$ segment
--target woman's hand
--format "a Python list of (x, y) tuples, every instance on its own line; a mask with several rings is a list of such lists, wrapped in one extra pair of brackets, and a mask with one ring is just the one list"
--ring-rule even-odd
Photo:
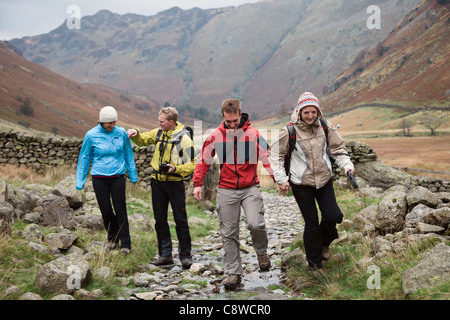
[(291, 188), (289, 184), (290, 183), (287, 183), (283, 184), (277, 184), (277, 190), (278, 190), (280, 194), (282, 194), (286, 192), (287, 195), (291, 189)]
[(345, 176), (347, 176), (347, 173), (350, 172), (352, 174), (354, 174), (354, 169), (347, 169), (349, 168), (345, 169)]

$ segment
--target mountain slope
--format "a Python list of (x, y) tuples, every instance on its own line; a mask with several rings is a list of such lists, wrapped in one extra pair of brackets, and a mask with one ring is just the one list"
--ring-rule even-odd
[(156, 104), (148, 98), (129, 94), (99, 85), (85, 85), (65, 78), (41, 66), (35, 64), (21, 57), (8, 48), (4, 43), (0, 41), (0, 118), (24, 125), (42, 131), (51, 131), (60, 135), (69, 136), (83, 137), (85, 132), (97, 124), (99, 110), (106, 105), (112, 105), (117, 109), (119, 117), (118, 125), (146, 128), (157, 127)]
[(183, 95), (185, 91), (185, 74), (183, 70), (189, 45), (197, 31), (219, 11), (195, 9), (184, 11), (176, 7), (153, 16), (147, 17), (134, 14), (119, 15), (106, 10), (101, 10), (95, 15), (82, 17), (80, 30), (69, 30), (65, 23), (47, 34), (8, 41), (29, 60), (45, 66), (53, 71), (83, 83), (95, 83), (147, 95), (158, 100), (160, 104)]
[(449, 40), (450, 28), (450, 12), (447, 5), (442, 5), (434, 0), (424, 0), (402, 19), (387, 38), (375, 48), (367, 52), (361, 52), (360, 56), (354, 61), (354, 65), (335, 79), (321, 103), (327, 111), (337, 110), (366, 102), (393, 102), (401, 104), (428, 105), (442, 105), (449, 101), (450, 65), (450, 44)]
[(385, 0), (376, 2), (382, 13), (382, 28), (378, 30), (369, 30), (367, 26), (367, 19), (371, 16), (367, 13), (367, 9), (374, 1), (345, 1), (324, 0), (312, 2), (305, 13), (305, 17), (292, 32), (282, 43), (280, 47), (266, 66), (256, 77), (244, 94), (245, 101), (251, 105), (263, 105), (267, 111), (283, 104), (290, 106), (295, 105), (300, 95), (306, 91), (311, 91), (320, 97), (324, 88), (339, 74), (348, 68), (356, 56), (361, 50), (373, 47), (387, 36), (398, 21), (413, 8), (418, 1), (397, 1)]
[(96, 83), (147, 95), (162, 105), (166, 100), (176, 105), (189, 104), (194, 108), (218, 108), (222, 100), (231, 96), (242, 99), (246, 111), (260, 115), (275, 114), (277, 105), (293, 105), (300, 93), (306, 89), (320, 91), (351, 65), (357, 54), (364, 48), (370, 49), (385, 38), (393, 28), (420, 0), (378, 0), (383, 16), (382, 30), (371, 31), (366, 27), (367, 7), (373, 4), (372, 0), (267, 0), (256, 3), (215, 10), (202, 10), (197, 8), (185, 11), (178, 8), (174, 8), (149, 17), (133, 14), (119, 15), (103, 10), (92, 16), (83, 17), (80, 30), (69, 30), (65, 23), (48, 34), (20, 39), (14, 39), (9, 42), (29, 60), (44, 65), (53, 71), (83, 83)]
[[(257, 74), (263, 70), (279, 49), (282, 42), (296, 27), (303, 18), (305, 11), (312, 1), (284, 0), (265, 1), (254, 4), (249, 4), (223, 13), (215, 17), (200, 30), (190, 48), (190, 54), (186, 67), (192, 75), (192, 89), (188, 98), (191, 104), (213, 108), (218, 108), (223, 100), (231, 96), (244, 99), (246, 90), (252, 83)], [(257, 101), (253, 107), (244, 100), (246, 111), (252, 111), (257, 110), (263, 112)]]

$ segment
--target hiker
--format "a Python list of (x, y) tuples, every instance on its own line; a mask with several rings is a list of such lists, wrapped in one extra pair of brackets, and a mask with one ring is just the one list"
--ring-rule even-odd
[(111, 250), (117, 248), (120, 239), (121, 253), (129, 254), (131, 249), (131, 240), (128, 221), (126, 203), (126, 184), (125, 177), (126, 171), (132, 183), (137, 183), (138, 177), (132, 147), (125, 129), (116, 125), (118, 116), (116, 110), (109, 105), (100, 110), (98, 125), (86, 133), (78, 159), (76, 178), (76, 190), (83, 190), (91, 162), (92, 166), (90, 173), (92, 177), (92, 183), (108, 237), (107, 249)]
[[(295, 139), (295, 147), (291, 154), (290, 161), (285, 164), (285, 157), (289, 152), (289, 146), (290, 136), (288, 132), (289, 125), (281, 130), (277, 141), (272, 145), (269, 158), (277, 185), (277, 189), (282, 193), (292, 191), (305, 222), (305, 228), (303, 238), (309, 270), (322, 272), (322, 260), (329, 260), (331, 253), (329, 246), (333, 240), (338, 238), (336, 225), (342, 222), (343, 215), (336, 201), (332, 179), (332, 163), (327, 151), (327, 145), (338, 166), (345, 170), (345, 174), (354, 172), (354, 167), (346, 150), (344, 141), (337, 131), (332, 127), (331, 123), (324, 119), (317, 99), (312, 93), (306, 92), (300, 96), (297, 106), (292, 114), (290, 126), (295, 130), (292, 135)], [(322, 217), (320, 223), (315, 200), (318, 203)]]
[(151, 163), (154, 172), (151, 181), (152, 202), (155, 220), (155, 229), (157, 234), (159, 258), (153, 264), (159, 266), (173, 264), (172, 243), (168, 220), (168, 207), (170, 202), (176, 226), (176, 231), (179, 244), (178, 248), (179, 258), (184, 269), (189, 269), (192, 264), (191, 247), (191, 240), (186, 209), (186, 200), (184, 178), (190, 175), (195, 170), (193, 141), (189, 128), (178, 122), (178, 111), (172, 107), (160, 109), (158, 118), (160, 128), (141, 133), (138, 129), (128, 129), (128, 136), (139, 146), (155, 145), (155, 151)]
[(241, 282), (243, 270), (240, 254), (239, 231), (240, 210), (241, 205), (246, 217), (247, 227), (250, 232), (261, 272), (269, 270), (271, 263), (267, 253), (268, 240), (264, 217), (264, 204), (259, 188), (259, 181), (257, 173), (258, 160), (260, 160), (267, 171), (273, 177), (273, 173), (268, 160), (268, 144), (256, 129), (251, 126), (248, 114), (241, 112), (241, 103), (235, 99), (227, 99), (222, 104), (222, 124), (211, 132), (203, 145), (202, 151), (195, 169), (193, 181), (194, 185), (193, 195), (197, 201), (201, 201), (203, 179), (214, 160), (214, 156), (217, 152), (220, 165), (220, 173), (216, 201), (224, 252), (224, 272), (228, 275), (223, 283), (226, 290), (235, 290)]

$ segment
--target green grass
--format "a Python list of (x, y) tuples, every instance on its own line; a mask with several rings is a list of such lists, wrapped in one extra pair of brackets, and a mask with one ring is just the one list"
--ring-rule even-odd
[[(372, 257), (370, 242), (366, 239), (353, 236), (355, 231), (351, 229), (346, 231), (340, 230), (341, 236), (348, 235), (348, 239), (332, 245), (333, 258), (328, 262), (324, 262), (325, 276), (312, 276), (305, 266), (291, 265), (287, 272), (288, 284), (293, 288), (296, 281), (303, 283), (297, 293), (302, 296), (314, 299), (332, 300), (345, 299), (382, 300), (427, 299), (434, 300), (449, 299), (450, 282), (432, 289), (423, 289), (409, 296), (403, 295), (401, 278), (404, 271), (415, 265), (423, 258), (425, 253), (436, 244), (436, 240), (425, 241), (413, 246), (399, 254), (392, 254), (371, 263), (380, 268), (381, 289), (367, 289), (367, 280), (372, 275), (367, 272), (367, 266), (358, 269), (357, 262), (364, 257)], [(12, 235), (0, 238), (0, 299), (16, 299), (25, 292), (34, 292), (50, 300), (51, 296), (43, 294), (35, 285), (35, 277), (41, 266), (54, 259), (53, 255), (40, 253), (31, 249), (21, 233), (27, 225), (19, 219), (15, 219)], [(93, 272), (103, 266), (109, 267), (112, 271), (112, 277), (104, 279), (94, 274), (92, 279), (85, 289), (90, 290), (101, 289), (104, 295), (101, 299), (114, 300), (124, 295), (123, 286), (133, 288), (133, 283), (123, 284), (123, 277), (129, 277), (138, 272), (143, 272), (142, 266), (147, 265), (152, 261), (157, 253), (157, 241), (155, 232), (132, 232), (132, 253), (126, 256), (117, 251), (95, 255), (89, 262)], [(380, 199), (362, 199), (357, 192), (336, 188), (336, 195), (345, 219), (352, 219), (362, 209), (370, 205), (377, 204)], [(128, 214), (146, 214), (153, 220), (150, 191), (140, 189), (134, 186), (127, 187)], [(211, 230), (218, 230), (218, 220), (212, 218), (197, 206), (195, 200), (188, 196), (186, 210), (189, 217), (195, 216), (207, 220), (208, 225), (196, 224), (190, 226), (192, 241), (208, 235)], [(85, 249), (90, 241), (106, 241), (106, 231), (90, 233), (77, 232), (79, 239), (75, 245)], [(21, 293), (5, 297), (5, 290), (13, 285), (19, 287)], [(304, 251), (302, 239), (300, 235), (291, 248), (299, 247)], [(44, 234), (55, 232), (50, 228), (40, 227)], [(176, 241), (176, 234), (173, 225), (171, 229), (172, 239)], [(169, 222), (174, 225), (172, 212), (169, 212)], [(140, 202), (142, 201), (150, 205), (150, 210)], [(271, 193), (275, 190), (263, 190)]]
[[(36, 252), (30, 248), (27, 241), (20, 235), (27, 225), (16, 218), (11, 236), (0, 238), (0, 299), (16, 299), (22, 294), (29, 291), (39, 294), (47, 300), (52, 297), (41, 292), (35, 285), (35, 277), (42, 265), (55, 259), (52, 255)], [(142, 272), (142, 266), (149, 264), (154, 258), (157, 253), (157, 240), (155, 231), (132, 232), (132, 249), (131, 254), (125, 256), (117, 250), (107, 253), (96, 254), (89, 262), (93, 273), (97, 269), (106, 266), (110, 268), (113, 276), (105, 279), (94, 274), (92, 279), (85, 289), (90, 290), (101, 289), (104, 295), (102, 299), (111, 300), (117, 299), (123, 293), (123, 285), (120, 277), (128, 277), (137, 272)], [(93, 233), (75, 232), (79, 237), (75, 245), (85, 250), (88, 243), (94, 241), (106, 241), (107, 236), (105, 230)], [(197, 224), (190, 227), (191, 236), (193, 240), (206, 235), (212, 229), (216, 229), (215, 224), (209, 221), (208, 225)], [(145, 208), (140, 203), (128, 202), (128, 214), (145, 213), (153, 219), (153, 214), (151, 210)], [(191, 203), (186, 209), (189, 216), (196, 216), (208, 220), (208, 215)], [(19, 287), (21, 294), (5, 297), (4, 293), (6, 289), (13, 285)], [(50, 228), (40, 227), (44, 234), (55, 232)], [(177, 240), (174, 227), (171, 227), (172, 240)], [(169, 212), (169, 222), (173, 222), (173, 215)], [(146, 195), (143, 200), (145, 201), (149, 191), (141, 193)]]
[[(372, 257), (371, 248), (371, 243), (368, 239), (355, 236), (354, 230), (343, 231), (338, 227), (342, 240), (332, 244), (331, 249), (333, 254), (331, 260), (323, 263), (324, 275), (317, 275), (308, 271), (306, 265), (290, 265), (288, 272), (288, 283), (291, 288), (297, 288), (297, 293), (305, 297), (320, 300), (437, 300), (450, 298), (450, 281), (432, 289), (422, 289), (408, 296), (402, 292), (402, 276), (405, 271), (413, 267), (423, 258), (427, 251), (434, 247), (440, 241), (436, 239), (430, 239), (410, 246), (402, 252), (395, 254), (389, 254), (385, 257), (360, 267), (357, 266), (357, 262), (364, 257)], [(336, 189), (336, 193), (339, 205), (344, 213), (346, 219), (351, 219), (364, 207), (378, 203), (380, 199), (361, 199), (357, 192)], [(367, 268), (372, 264), (380, 269), (380, 289), (368, 289), (368, 281), (373, 284), (371, 276), (375, 274)], [(294, 250), (297, 246), (305, 253), (302, 237), (298, 237), (290, 249)], [(293, 284), (301, 282), (300, 286)]]
[[(370, 250), (369, 244), (357, 240), (353, 240), (347, 243), (341, 243), (332, 246), (333, 257), (327, 262), (323, 262), (324, 275), (315, 275), (308, 271), (306, 266), (301, 265), (291, 265), (288, 274), (291, 287), (295, 287), (294, 283), (301, 280), (302, 286), (297, 288), (298, 292), (309, 298), (321, 300), (410, 300), (448, 299), (450, 295), (450, 281), (433, 289), (424, 289), (408, 296), (402, 292), (402, 276), (404, 272), (417, 264), (424, 256), (427, 251), (437, 244), (436, 240), (425, 241), (420, 244), (411, 246), (405, 251), (399, 254), (391, 254), (380, 260), (375, 260), (369, 265), (378, 267), (380, 271), (380, 289), (372, 289), (368, 287), (368, 282), (373, 283), (371, 278), (375, 274), (366, 266), (358, 268), (355, 262), (367, 255)], [(295, 244), (303, 250), (302, 241)]]

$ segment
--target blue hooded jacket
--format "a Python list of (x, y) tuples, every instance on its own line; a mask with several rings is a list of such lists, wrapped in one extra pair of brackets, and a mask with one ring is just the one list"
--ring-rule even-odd
[(127, 172), (132, 183), (138, 182), (138, 177), (132, 147), (125, 129), (116, 125), (112, 131), (108, 131), (99, 124), (87, 132), (85, 136), (79, 156), (78, 161), (76, 177), (76, 189), (80, 190), (84, 187), (91, 162), (92, 160), (92, 167), (90, 173), (93, 176), (108, 176), (123, 175)]

